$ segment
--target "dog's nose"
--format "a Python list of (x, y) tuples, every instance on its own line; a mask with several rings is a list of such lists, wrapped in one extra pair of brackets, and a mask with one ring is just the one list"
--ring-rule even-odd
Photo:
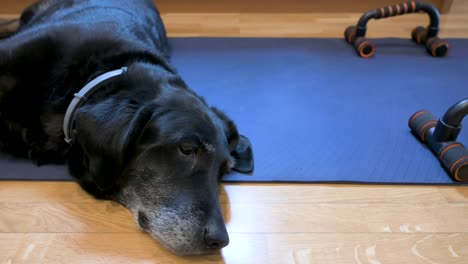
[(218, 228), (208, 225), (205, 229), (205, 238), (204, 236), (205, 243), (208, 247), (209, 248), (214, 250), (218, 250), (228, 245), (229, 243), (229, 237), (227, 232), (225, 228)]

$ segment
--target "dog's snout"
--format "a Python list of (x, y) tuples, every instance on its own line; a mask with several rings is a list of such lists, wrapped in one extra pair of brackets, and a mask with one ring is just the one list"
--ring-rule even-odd
[(208, 225), (205, 229), (205, 238), (204, 236), (205, 243), (209, 249), (217, 250), (221, 249), (225, 247), (229, 244), (229, 237), (227, 232), (224, 226), (224, 224), (222, 228), (213, 226), (212, 225)]

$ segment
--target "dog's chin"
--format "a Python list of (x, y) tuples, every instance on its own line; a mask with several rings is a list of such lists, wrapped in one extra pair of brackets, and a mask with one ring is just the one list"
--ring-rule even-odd
[(196, 256), (215, 255), (219, 255), (221, 252), (221, 250), (215, 250), (207, 248), (206, 245), (202, 244), (198, 247), (188, 246), (176, 246), (172, 245), (169, 243), (167, 243), (159, 237), (158, 237), (157, 233), (152, 232), (148, 230), (143, 230), (140, 226), (140, 229), (144, 232), (148, 234), (156, 240), (166, 249), (172, 253), (179, 256)]
[(160, 229), (154, 229), (154, 226), (150, 227), (147, 225), (143, 225), (137, 218), (136, 221), (140, 230), (146, 233), (161, 244), (163, 247), (172, 253), (181, 256), (195, 256), (212, 255), (216, 255), (220, 254), (221, 250), (214, 250), (207, 247), (204, 241), (204, 237), (201, 232), (192, 232), (195, 230), (190, 230), (184, 229), (179, 226), (168, 227), (169, 225), (160, 226)]
[(166, 241), (158, 236), (157, 232), (153, 232), (144, 229), (139, 226), (141, 231), (146, 233), (158, 242), (167, 250), (176, 255), (181, 256), (195, 256), (214, 255), (218, 255), (221, 253), (221, 249), (217, 250), (210, 249), (202, 242), (197, 245), (174, 245), (173, 243)]

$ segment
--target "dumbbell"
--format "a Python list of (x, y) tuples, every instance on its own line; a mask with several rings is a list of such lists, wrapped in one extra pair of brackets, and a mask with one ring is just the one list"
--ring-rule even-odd
[(367, 29), (367, 24), (370, 19), (378, 19), (396, 16), (423, 11), (429, 15), (430, 19), (430, 25), (426, 28), (420, 26), (415, 28), (412, 32), (412, 39), (419, 44), (425, 45), (428, 52), (435, 57), (445, 56), (450, 48), (448, 42), (437, 37), (439, 31), (440, 15), (437, 9), (432, 5), (428, 3), (415, 1), (410, 1), (402, 3), (375, 9), (364, 13), (359, 20), (356, 26), (349, 26), (344, 32), (345, 40), (353, 46), (360, 57), (367, 58), (371, 57), (375, 52), (375, 47), (365, 36)]
[(446, 55), (449, 50), (450, 47), (448, 42), (439, 38), (436, 36), (432, 36), (432, 37), (428, 34), (429, 30), (430, 29), (419, 26), (414, 29), (413, 30), (411, 35), (413, 40), (414, 41), (418, 44), (422, 45), (426, 45), (425, 46), (427, 50), (432, 56), (437, 57), (441, 57)]
[(357, 29), (356, 26), (349, 26), (345, 31), (345, 38), (347, 42), (354, 46), (355, 49), (359, 56), (364, 58), (368, 58), (373, 56), (375, 52), (375, 48), (373, 44), (367, 39), (364, 37), (357, 37), (356, 34)]
[(463, 144), (456, 140), (462, 128), (461, 123), (465, 115), (468, 114), (468, 99), (464, 99), (451, 106), (444, 115), (443, 117), (438, 120), (427, 110), (422, 110), (415, 113), (410, 117), (408, 124), (412, 134), (422, 142), (427, 145), (432, 152), (439, 160), (442, 166), (451, 177), (457, 181), (464, 182), (468, 182), (468, 151)]

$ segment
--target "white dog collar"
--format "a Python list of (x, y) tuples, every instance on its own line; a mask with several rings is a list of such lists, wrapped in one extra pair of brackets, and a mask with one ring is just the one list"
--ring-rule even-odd
[(78, 93), (75, 93), (74, 98), (69, 105), (65, 114), (63, 125), (63, 130), (65, 137), (65, 141), (70, 144), (72, 140), (71, 132), (73, 128), (74, 122), (74, 116), (75, 112), (79, 107), (95, 90), (101, 84), (105, 82), (113, 79), (123, 74), (127, 71), (127, 66), (117, 70), (110, 71), (98, 76), (85, 85)]

